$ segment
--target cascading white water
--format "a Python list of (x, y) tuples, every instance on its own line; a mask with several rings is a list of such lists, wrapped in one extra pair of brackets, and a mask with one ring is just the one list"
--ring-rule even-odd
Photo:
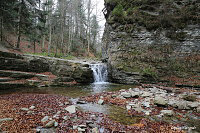
[(95, 83), (107, 82), (108, 78), (108, 76), (107, 65), (102, 63), (98, 64), (91, 64), (90, 67), (93, 72), (94, 80)]

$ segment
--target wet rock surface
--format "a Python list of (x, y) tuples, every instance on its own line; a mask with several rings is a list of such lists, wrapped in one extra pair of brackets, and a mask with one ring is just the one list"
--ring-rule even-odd
[[(30, 55), (20, 55), (20, 54), (1, 52), (0, 50), (0, 55), (2, 55), (0, 58), (0, 64), (3, 64), (0, 66), (0, 88), (4, 89), (11, 88), (26, 87), (30, 86), (34, 87), (47, 86), (66, 86), (70, 84), (80, 83), (83, 84), (87, 84), (93, 82), (93, 77), (92, 70), (90, 69), (88, 64), (80, 62), (76, 62), (68, 60), (46, 57)], [(15, 83), (20, 83), (21, 84), (17, 84)]]

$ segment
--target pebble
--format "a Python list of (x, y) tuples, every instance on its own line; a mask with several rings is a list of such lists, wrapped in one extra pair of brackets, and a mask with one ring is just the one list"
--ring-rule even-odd
[(32, 110), (35, 109), (35, 106), (32, 106), (28, 109)]
[(45, 116), (41, 121), (41, 122), (45, 122), (48, 121), (49, 117), (50, 116)]
[(11, 118), (2, 118), (4, 119), (0, 119), (0, 122), (7, 121), (13, 121), (15, 119)]
[(104, 102), (104, 100), (100, 99), (99, 98), (98, 104), (102, 105)]
[(78, 126), (73, 126), (73, 128), (74, 130), (78, 128)]
[(76, 113), (76, 106), (74, 105), (72, 105), (65, 108), (65, 110), (69, 112), (71, 114)]
[(78, 128), (78, 132), (85, 132), (85, 129), (80, 128), (79, 126)]
[(55, 122), (54, 125), (54, 127), (58, 127), (58, 122)]
[(69, 116), (64, 116), (63, 118), (64, 120), (68, 120), (69, 118)]
[(126, 107), (127, 110), (130, 110), (131, 108), (130, 104), (129, 106), (128, 104)]
[(50, 128), (54, 126), (55, 120), (51, 120), (53, 121), (49, 121), (45, 126), (46, 128)]
[(161, 112), (163, 115), (172, 116), (174, 114), (173, 110), (161, 110)]
[(29, 109), (27, 108), (22, 108), (19, 110), (25, 111), (29, 111)]

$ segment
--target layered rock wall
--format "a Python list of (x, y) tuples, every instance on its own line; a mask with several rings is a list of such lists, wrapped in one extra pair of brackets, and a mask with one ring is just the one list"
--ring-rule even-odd
[(199, 76), (200, 74), (200, 68), (198, 67), (200, 64), (199, 57), (200, 47), (200, 24), (199, 26), (200, 18), (199, 14), (200, 8), (200, 4), (196, 1), (162, 1), (158, 0), (144, 1), (135, 0), (131, 1), (125, 0), (115, 0), (113, 1), (105, 0), (105, 6), (107, 10), (105, 14), (107, 20), (103, 40), (103, 58), (107, 59), (109, 66), (110, 78), (113, 82), (124, 83), (128, 83), (132, 84), (137, 83), (155, 82), (167, 76), (189, 77), (194, 75)]

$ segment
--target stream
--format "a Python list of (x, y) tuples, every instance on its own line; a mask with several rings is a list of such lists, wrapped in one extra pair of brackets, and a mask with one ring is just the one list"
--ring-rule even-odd
[[(124, 108), (114, 105), (108, 104), (100, 105), (96, 103), (89, 103), (87, 102), (83, 104), (78, 104), (77, 102), (81, 97), (85, 97), (96, 94), (104, 92), (112, 92), (122, 90), (122, 89), (127, 90), (131, 88), (137, 87), (133, 85), (125, 85), (119, 84), (109, 83), (107, 78), (108, 74), (107, 67), (105, 64), (100, 63), (98, 64), (91, 64), (90, 67), (93, 71), (94, 83), (87, 85), (77, 85), (66, 87), (57, 87), (27, 88), (21, 88), (4, 90), (0, 90), (0, 94), (2, 95), (13, 94), (56, 94), (61, 96), (65, 96), (69, 97), (71, 102), (78, 107), (81, 111), (86, 112), (94, 112), (101, 113), (106, 115), (112, 120), (120, 123), (124, 125), (132, 125), (139, 122), (142, 118), (143, 117), (131, 116), (129, 115), (127, 110)], [(152, 117), (153, 122), (154, 120), (158, 121), (160, 120), (157, 120)], [(197, 125), (192, 123), (191, 127), (192, 126)], [(178, 120), (177, 122), (174, 123), (178, 123)]]
[[(80, 96), (81, 97), (88, 96), (94, 94), (105, 92), (109, 92), (118, 91), (122, 89), (128, 89), (135, 86), (131, 85), (127, 85), (117, 84), (107, 82), (108, 80), (107, 75), (108, 77), (107, 67), (106, 65), (101, 63), (102, 64), (91, 64), (90, 67), (93, 71), (94, 81), (94, 83), (87, 85), (78, 85), (66, 87), (52, 87), (32, 88), (18, 88), (14, 89), (0, 90), (0, 94), (2, 95), (11, 94), (16, 94), (14, 93), (21, 94), (55, 94), (70, 97), (73, 104), (76, 104)], [(112, 119), (123, 124), (127, 125), (134, 124), (137, 120), (139, 118), (134, 119), (133, 117), (128, 116), (127, 110), (123, 108), (112, 105), (101, 105), (93, 103), (88, 103), (84, 104), (77, 104), (80, 109), (80, 110), (84, 111), (88, 111), (102, 113), (107, 115)]]

